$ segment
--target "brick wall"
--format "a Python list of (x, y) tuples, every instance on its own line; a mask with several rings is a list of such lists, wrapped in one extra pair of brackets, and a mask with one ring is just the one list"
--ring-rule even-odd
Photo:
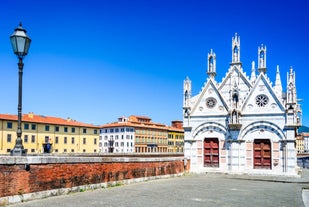
[[(69, 188), (82, 185), (104, 183), (115, 181), (119, 181), (136, 178), (140, 178), (165, 175), (180, 174), (189, 169), (189, 162), (184, 160), (183, 155), (177, 155), (175, 156), (158, 154), (150, 156), (137, 155), (123, 156), (90, 156), (86, 157), (76, 156), (46, 156), (42, 157), (38, 156), (16, 157), (4, 156), (0, 157), (0, 197), (16, 195), (62, 188)], [(30, 169), (26, 170), (26, 163)]]

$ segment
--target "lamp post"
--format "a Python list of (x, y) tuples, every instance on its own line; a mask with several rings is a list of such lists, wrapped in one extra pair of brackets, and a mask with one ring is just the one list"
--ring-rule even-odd
[(23, 58), (28, 54), (29, 46), (30, 48), (31, 39), (27, 36), (26, 31), (26, 30), (22, 28), (22, 24), (20, 23), (18, 28), (16, 28), (14, 32), (10, 37), (10, 39), (14, 53), (15, 54), (16, 54), (19, 60), (18, 65), (19, 80), (18, 85), (18, 122), (17, 133), (17, 137), (14, 148), (11, 152), (11, 156), (22, 156), (26, 155), (26, 150), (25, 150), (23, 145), (21, 136), (22, 134), (21, 122), (22, 116), (22, 82), (23, 68), (24, 64), (23, 63)]

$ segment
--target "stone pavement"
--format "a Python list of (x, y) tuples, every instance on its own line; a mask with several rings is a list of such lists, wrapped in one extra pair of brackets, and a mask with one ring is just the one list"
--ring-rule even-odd
[(295, 207), (302, 207), (308, 204), (304, 205), (302, 196), (304, 196), (304, 200), (309, 201), (309, 193), (302, 195), (302, 188), (309, 188), (309, 170), (304, 169), (301, 178), (266, 176), (233, 175), (219, 174), (192, 174), (184, 176), (165, 179), (161, 179), (138, 183), (83, 192), (69, 194), (69, 195), (53, 197), (11, 205), (9, 206), (40, 207), (73, 207), (77, 206), (106, 207), (133, 207), (156, 206), (170, 207), (187, 206), (200, 207), (198, 206), (225, 207)]

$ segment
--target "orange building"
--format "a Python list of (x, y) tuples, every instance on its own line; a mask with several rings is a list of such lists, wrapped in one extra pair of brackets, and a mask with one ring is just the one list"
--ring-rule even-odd
[[(36, 115), (32, 113), (22, 115), (22, 135), (23, 145), (28, 154), (44, 153), (93, 153), (98, 152), (99, 130), (99, 126), (97, 126), (76, 121), (69, 118), (65, 119), (50, 116)], [(17, 115), (0, 114), (0, 154), (10, 154), (10, 152), (14, 147), (16, 138), (17, 124)]]

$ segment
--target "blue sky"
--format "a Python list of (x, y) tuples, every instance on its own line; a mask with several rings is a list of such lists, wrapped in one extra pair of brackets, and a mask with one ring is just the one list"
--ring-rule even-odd
[(19, 0), (13, 1), (3, 0), (0, 7), (0, 86), (1, 90), (0, 113), (17, 114), (17, 59), (11, 48), (9, 37), (21, 21), (32, 41), (28, 56), (24, 59), (23, 94), (23, 113), (33, 112), (39, 114), (65, 118), (69, 117), (86, 123), (103, 124), (115, 121), (119, 116), (140, 115), (149, 116), (153, 121), (169, 124), (171, 120), (182, 120), (182, 93), (183, 81), (187, 75), (192, 81), (193, 95), (198, 94), (206, 79), (206, 64), (207, 54), (212, 47), (217, 56), (217, 75), (216, 80), (220, 82), (228, 69), (231, 58), (231, 39), (237, 31), (241, 38), (241, 59), (244, 71), (250, 74), (251, 62), (257, 60), (257, 48), (262, 44), (267, 45), (267, 59), (268, 75), (273, 82), (275, 81), (276, 64), (280, 66), (281, 78), (285, 89), (286, 75), (291, 65), (296, 72), (298, 98), (302, 99), (303, 124), (309, 126), (309, 94), (306, 90), (306, 84), (309, 67), (309, 14), (309, 7), (305, 0), (284, 1), (270, 0), (249, 1), (245, 0), (228, 1), (228, 0), (205, 1), (187, 0), (86, 0), (64, 0), (42, 1), (33, 0), (23, 1)]

